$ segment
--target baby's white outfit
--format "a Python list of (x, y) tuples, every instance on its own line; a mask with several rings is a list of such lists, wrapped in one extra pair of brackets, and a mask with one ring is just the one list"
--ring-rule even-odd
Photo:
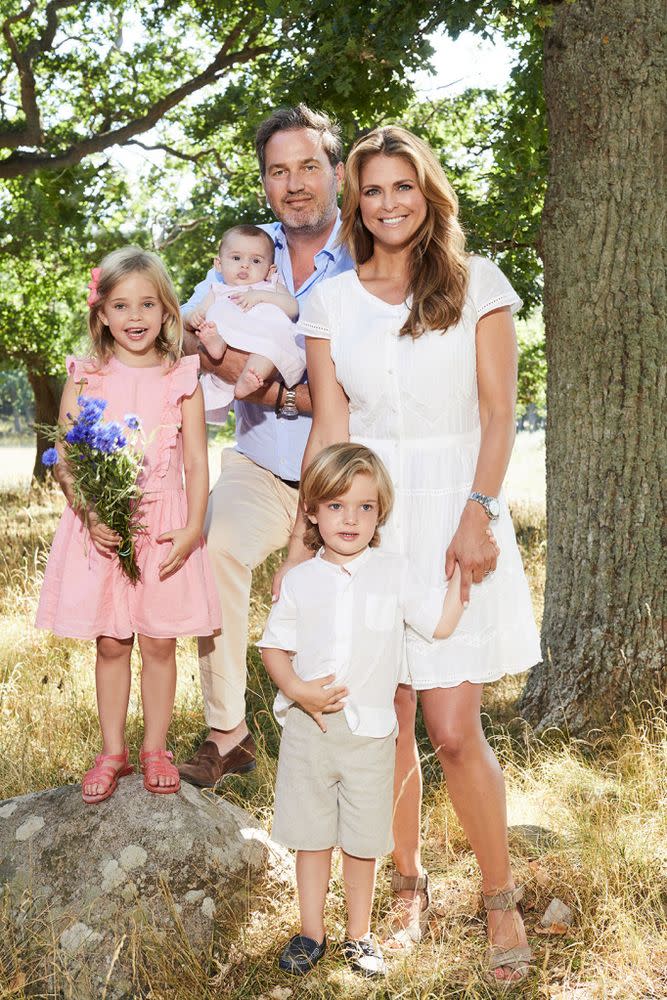
[(406, 628), (430, 643), (441, 616), (446, 586), (426, 587), (413, 573), (405, 556), (370, 548), (342, 566), (326, 561), (321, 554), (289, 570), (282, 581), (280, 597), (272, 609), (259, 647), (279, 648), (294, 654), (293, 666), (300, 679), (309, 680), (335, 674), (334, 686), (344, 685), (349, 692), (342, 712), (325, 714), (328, 731), (323, 734), (316, 723), (279, 690), (274, 703), (274, 714), (284, 728), (279, 757), (272, 836), (279, 842), (298, 850), (320, 850), (337, 845), (357, 857), (379, 857), (391, 848), (392, 791), (396, 724), (394, 698), (398, 683), (409, 683), (403, 655)]
[[(210, 284), (214, 299), (206, 314), (206, 320), (215, 323), (221, 336), (229, 347), (267, 357), (279, 371), (286, 385), (290, 387), (299, 382), (305, 370), (305, 353), (302, 336), (297, 337), (297, 327), (279, 306), (261, 302), (245, 312), (230, 298), (251, 289), (276, 292), (276, 282), (262, 281), (249, 286), (231, 286), (218, 281)], [(234, 397), (234, 385), (226, 382), (214, 374), (206, 373), (201, 379), (207, 422), (225, 424)]]

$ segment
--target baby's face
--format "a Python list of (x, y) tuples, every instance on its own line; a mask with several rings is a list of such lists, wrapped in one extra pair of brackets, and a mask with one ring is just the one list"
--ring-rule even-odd
[(215, 261), (216, 269), (221, 273), (225, 283), (234, 286), (250, 285), (267, 279), (272, 267), (266, 240), (260, 237), (244, 236), (237, 234), (232, 234), (223, 244), (220, 250), (220, 254)]

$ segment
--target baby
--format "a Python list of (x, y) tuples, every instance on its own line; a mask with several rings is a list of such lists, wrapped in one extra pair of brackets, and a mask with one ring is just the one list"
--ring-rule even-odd
[(296, 343), (293, 321), (298, 319), (298, 302), (279, 281), (274, 262), (275, 247), (272, 238), (260, 228), (252, 225), (238, 225), (223, 233), (214, 265), (224, 282), (214, 281), (205, 299), (187, 318), (212, 363), (219, 364), (229, 346), (248, 353), (248, 358), (241, 374), (233, 386), (214, 375), (204, 375), (202, 383), (208, 419), (217, 414), (213, 422), (225, 419), (233, 398), (243, 399), (259, 388), (278, 371), (288, 388), (299, 381), (305, 369), (305, 356)]

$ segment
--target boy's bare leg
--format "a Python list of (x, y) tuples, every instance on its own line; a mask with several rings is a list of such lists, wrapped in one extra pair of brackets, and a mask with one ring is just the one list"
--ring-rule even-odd
[(319, 851), (296, 851), (296, 874), (301, 924), (300, 934), (321, 944), (325, 936), (324, 921), (324, 908), (330, 875), (332, 848)]
[(242, 399), (259, 389), (268, 380), (272, 380), (276, 374), (276, 370), (272, 362), (264, 356), (257, 354), (250, 354), (241, 374), (236, 382), (234, 394), (236, 398)]
[(376, 859), (361, 858), (350, 855), (343, 851), (343, 873), (347, 910), (347, 916), (346, 937), (358, 941), (370, 932), (370, 922), (375, 885), (376, 867)]

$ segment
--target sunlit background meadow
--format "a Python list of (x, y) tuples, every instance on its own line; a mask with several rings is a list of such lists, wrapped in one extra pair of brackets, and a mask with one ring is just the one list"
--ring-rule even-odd
[[(537, 740), (516, 715), (521, 677), (488, 688), (485, 703), (485, 727), (507, 776), (512, 853), (518, 879), (526, 884), (526, 918), (537, 962), (535, 974), (512, 995), (563, 1000), (667, 998), (667, 941), (664, 934), (667, 860), (667, 725), (662, 710), (646, 706), (644, 724), (617, 740), (600, 734), (597, 743), (570, 742), (562, 732)], [(277, 971), (274, 960), (283, 940), (296, 929), (297, 911), (284, 889), (266, 879), (248, 902), (247, 920), (218, 921), (207, 957), (194, 956), (175, 927), (169, 950), (155, 948), (149, 927), (139, 927), (126, 946), (132, 954), (137, 998), (274, 998), (301, 997), (481, 998), (496, 995), (483, 976), (485, 940), (476, 864), (452, 810), (437, 762), (420, 726), (425, 786), (425, 862), (435, 886), (435, 905), (429, 938), (416, 954), (392, 961), (387, 981), (379, 986), (349, 974), (336, 947), (308, 978), (296, 985)], [(0, 493), (2, 548), (0, 571), (0, 799), (79, 780), (98, 748), (92, 644), (65, 640), (34, 630), (32, 623), (48, 546), (63, 501), (54, 490), (28, 490), (18, 476), (18, 484)], [(507, 486), (538, 619), (541, 613), (544, 573), (543, 438), (539, 433), (520, 435)], [(279, 732), (270, 710), (273, 695), (255, 648), (250, 651), (250, 714), (259, 749), (258, 769), (249, 777), (228, 779), (219, 793), (248, 809), (268, 829)], [(179, 685), (170, 745), (179, 759), (195, 747), (204, 729), (194, 640), (179, 641)], [(0, 996), (19, 998), (43, 994), (29, 935), (17, 938), (4, 908), (0, 928)], [(254, 574), (251, 639), (257, 639), (269, 609), (269, 585), (275, 558)], [(564, 935), (536, 934), (539, 919), (552, 898), (562, 899), (574, 912), (574, 923)], [(340, 939), (344, 925), (342, 883), (336, 874), (328, 912), (331, 941)], [(129, 745), (135, 755), (141, 739), (141, 716), (136, 684), (129, 719)], [(379, 878), (377, 917), (379, 925), (389, 903), (385, 868)], [(53, 965), (62, 995), (74, 998), (53, 946)], [(221, 444), (212, 447), (214, 466)]]

